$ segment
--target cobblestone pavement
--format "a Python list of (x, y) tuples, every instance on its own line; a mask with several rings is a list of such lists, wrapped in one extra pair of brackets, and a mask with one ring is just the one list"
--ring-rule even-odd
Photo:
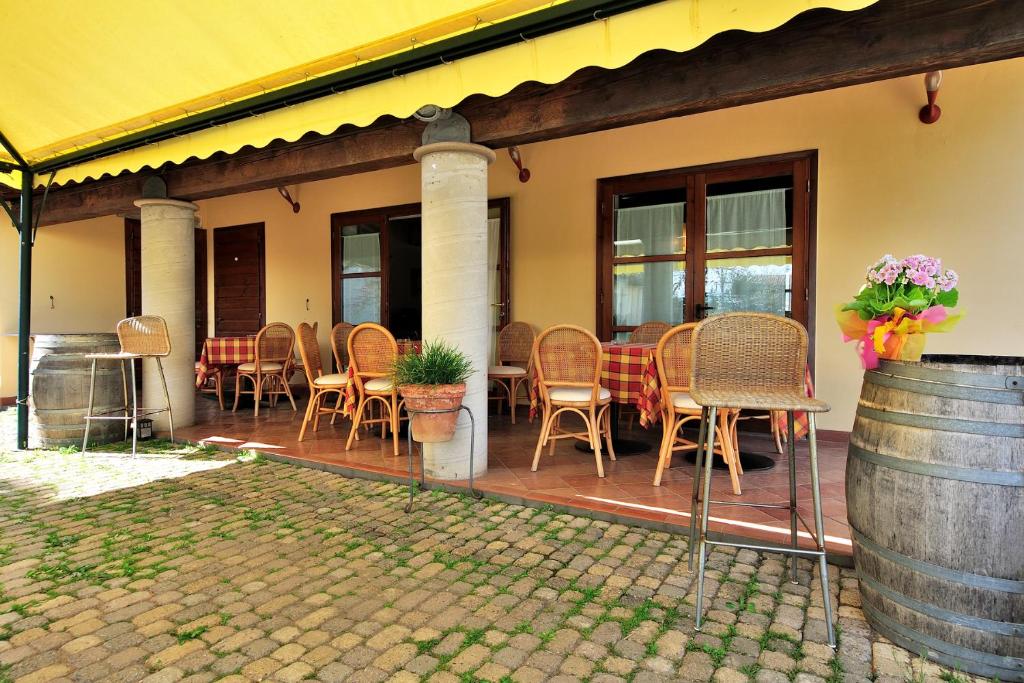
[(243, 462), (193, 448), (189, 455), (111, 456), (50, 452), (0, 454), (0, 683), (39, 681), (386, 681), (722, 681), (967, 681), (969, 677), (941, 670), (872, 635), (860, 611), (857, 585), (850, 571), (833, 567), (831, 591), (837, 606), (840, 646), (836, 655), (826, 645), (820, 594), (809, 563), (802, 563), (799, 584), (788, 583), (780, 556), (722, 550), (711, 554), (708, 624), (703, 634), (693, 633), (694, 576), (686, 570), (686, 540), (679, 536), (553, 512), (433, 492), (421, 492), (413, 513), (403, 513), (405, 489), (262, 460)]

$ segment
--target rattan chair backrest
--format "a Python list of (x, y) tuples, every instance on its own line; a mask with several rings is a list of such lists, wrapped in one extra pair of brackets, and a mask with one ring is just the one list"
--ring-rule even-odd
[(658, 343), (661, 338), (671, 327), (668, 323), (659, 321), (652, 321), (643, 323), (635, 328), (630, 334), (629, 343), (638, 343), (653, 344)]
[(265, 326), (257, 333), (255, 359), (258, 370), (262, 363), (273, 362), (285, 364), (291, 362), (293, 357), (295, 336), (291, 327), (285, 323), (275, 322)]
[(314, 381), (323, 374), (320, 350), (315, 327), (303, 322), (298, 325), (297, 330), (299, 353), (307, 380), (311, 389), (314, 385)]
[(655, 355), (655, 359), (659, 378), (659, 382), (663, 390), (670, 392), (689, 391), (692, 359), (692, 350), (691, 346), (693, 330), (697, 327), (697, 323), (686, 323), (669, 329), (659, 340)]
[(536, 336), (532, 326), (524, 322), (515, 321), (507, 324), (498, 334), (497, 347), (497, 359), (500, 365), (511, 364), (526, 368), (529, 364), (531, 353)]
[(168, 356), (172, 350), (166, 321), (162, 317), (153, 315), (144, 315), (121, 320), (117, 325), (116, 329), (122, 352), (144, 356)]
[(333, 327), (331, 331), (331, 346), (338, 372), (343, 372), (349, 364), (348, 339), (355, 326), (350, 323), (344, 322), (340, 322)]
[(593, 388), (593, 399), (597, 398), (599, 389), (602, 358), (602, 350), (599, 340), (589, 331), (580, 327), (568, 325), (556, 325), (546, 329), (538, 336), (534, 345), (533, 361), (542, 394), (546, 399), (548, 388), (562, 386)]
[(708, 318), (701, 322), (693, 332), (692, 342), (693, 356), (690, 385), (690, 393), (699, 404), (701, 391), (716, 392), (730, 392), (740, 395), (755, 397), (759, 395), (784, 393), (799, 397), (805, 397), (804, 385), (808, 342), (807, 332), (799, 322), (784, 317), (761, 313), (729, 313)]
[(362, 323), (352, 330), (347, 340), (350, 371), (360, 387), (364, 378), (389, 377), (393, 370), (398, 351), (397, 343), (393, 335), (385, 327), (372, 323)]

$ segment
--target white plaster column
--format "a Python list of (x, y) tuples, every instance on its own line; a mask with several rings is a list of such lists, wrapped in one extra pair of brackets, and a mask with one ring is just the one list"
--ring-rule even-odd
[[(482, 474), (487, 468), (487, 372), (490, 354), (491, 320), (488, 298), (487, 166), (495, 160), (494, 151), (479, 145), (461, 142), (438, 142), (418, 147), (413, 156), (421, 164), (422, 218), (422, 320), (424, 341), (445, 340), (462, 350), (472, 362), (474, 373), (468, 381), (464, 404), (471, 409), (476, 419), (474, 475)], [(462, 411), (452, 442), (427, 445), (424, 452), (427, 475), (440, 479), (467, 479), (469, 474), (470, 418)]]
[[(159, 315), (167, 321), (171, 344), (171, 354), (161, 359), (171, 401), (175, 427), (194, 425), (195, 378), (194, 370), (195, 354), (195, 251), (194, 234), (196, 205), (189, 202), (160, 198), (146, 198), (134, 202), (141, 210), (141, 271), (142, 311), (143, 315)], [(142, 407), (153, 408), (164, 405), (164, 399), (155, 361), (143, 360), (143, 390)], [(167, 414), (154, 415), (154, 429), (164, 432), (168, 426)]]

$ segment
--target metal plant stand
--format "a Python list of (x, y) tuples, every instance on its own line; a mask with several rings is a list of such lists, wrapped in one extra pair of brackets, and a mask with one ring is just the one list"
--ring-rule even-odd
[[(405, 508), (406, 514), (412, 510), (416, 488), (416, 483), (414, 469), (414, 459), (412, 429), (412, 417), (416, 414), (440, 414), (457, 412), (462, 409), (467, 412), (471, 421), (470, 457), (469, 484), (469, 491), (471, 495), (478, 499), (483, 496), (473, 488), (473, 482), (475, 441), (475, 418), (471, 410), (466, 405), (461, 405), (457, 408), (434, 410), (411, 410), (406, 405), (406, 411), (410, 418), (407, 433), (409, 468), (409, 500)], [(419, 451), (421, 473), (420, 488), (425, 488), (425, 467), (422, 442)]]

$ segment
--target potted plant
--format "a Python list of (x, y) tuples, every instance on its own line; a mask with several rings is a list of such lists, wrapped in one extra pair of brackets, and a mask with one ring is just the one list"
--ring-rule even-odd
[(837, 319), (845, 341), (856, 341), (863, 367), (868, 370), (877, 369), (880, 359), (919, 361), (923, 352), (926, 332), (948, 332), (960, 319), (961, 315), (951, 315), (947, 309), (958, 304), (958, 276), (954, 270), (943, 270), (940, 259), (919, 255), (899, 259), (887, 254), (867, 270), (866, 281), (852, 302), (841, 305), (837, 311)]
[(459, 350), (441, 340), (425, 343), (420, 353), (410, 352), (397, 358), (394, 369), (394, 381), (410, 413), (413, 438), (422, 443), (433, 443), (449, 441), (453, 437), (460, 407), (466, 391), (465, 382), (474, 371), (469, 359)]

